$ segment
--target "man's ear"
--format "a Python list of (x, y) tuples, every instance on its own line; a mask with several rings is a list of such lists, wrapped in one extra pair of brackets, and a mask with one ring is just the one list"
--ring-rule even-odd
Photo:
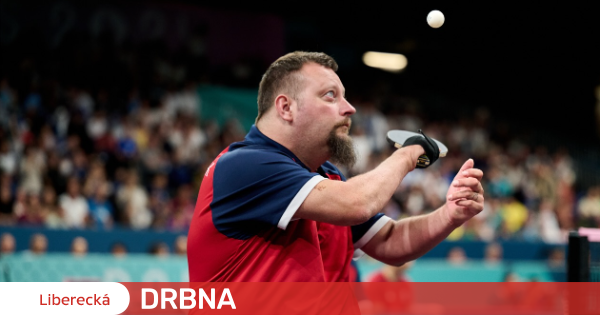
[(275, 100), (275, 109), (278, 115), (282, 119), (287, 122), (293, 122), (294, 114), (292, 110), (292, 106), (294, 105), (294, 100), (287, 95), (283, 94), (279, 94)]

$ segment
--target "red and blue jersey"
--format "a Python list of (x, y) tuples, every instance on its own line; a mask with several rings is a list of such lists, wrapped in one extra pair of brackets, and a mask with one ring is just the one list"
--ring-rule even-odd
[(234, 143), (224, 150), (208, 167), (201, 185), (194, 215), (188, 235), (188, 259), (190, 282), (219, 281), (295, 281), (299, 282), (316, 281), (349, 281), (352, 256), (360, 255), (360, 247), (366, 244), (390, 219), (380, 213), (361, 225), (351, 227), (337, 226), (305, 219), (293, 220), (293, 216), (313, 188), (322, 180), (346, 180), (333, 164), (326, 162), (316, 172), (312, 172), (289, 150), (266, 136), (253, 126), (244, 141)]

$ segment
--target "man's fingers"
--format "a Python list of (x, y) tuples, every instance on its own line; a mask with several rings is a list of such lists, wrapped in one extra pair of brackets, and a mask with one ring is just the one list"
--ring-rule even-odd
[(470, 168), (472, 169), (469, 169), (462, 171), (461, 175), (464, 177), (471, 177), (476, 178), (479, 180), (481, 180), (483, 176), (483, 171), (479, 169), (474, 168)]
[(482, 193), (475, 192), (471, 190), (463, 190), (454, 193), (448, 196), (448, 201), (453, 201), (461, 199), (472, 200), (478, 202), (482, 202), (484, 201), (484, 197)]
[(480, 189), (478, 189), (480, 185), (479, 179), (475, 178), (463, 178), (461, 179), (455, 179), (452, 184), (452, 186), (457, 187), (467, 187), (472, 188), (475, 192), (480, 192)]
[(483, 204), (472, 200), (460, 200), (455, 203), (459, 206), (464, 207), (470, 210), (474, 210), (478, 212), (481, 212), (483, 209)]
[(474, 164), (474, 163), (473, 159), (468, 159), (462, 166), (460, 170), (459, 169), (459, 174), (460, 174), (464, 171), (468, 169), (473, 168)]

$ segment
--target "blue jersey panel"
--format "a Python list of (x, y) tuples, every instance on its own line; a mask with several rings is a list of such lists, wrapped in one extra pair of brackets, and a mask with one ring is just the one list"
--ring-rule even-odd
[(257, 145), (239, 147), (223, 155), (215, 166), (213, 184), (213, 199), (211, 205), (213, 221), (217, 229), (226, 236), (238, 239), (247, 239), (262, 231), (276, 226), (290, 203), (301, 188), (312, 178), (319, 175), (311, 172), (301, 166), (289, 156), (265, 146)]

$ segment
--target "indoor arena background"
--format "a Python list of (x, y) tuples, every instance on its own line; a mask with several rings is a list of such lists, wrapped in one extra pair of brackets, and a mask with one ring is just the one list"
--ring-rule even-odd
[[(463, 161), (471, 157), (484, 172), (486, 208), (426, 255), (396, 271), (399, 281), (566, 281), (567, 233), (582, 227), (600, 227), (600, 27), (590, 9), (565, 3), (556, 7), (513, 6), (498, 4), (452, 4), (442, 1), (424, 3), (365, 1), (341, 7), (329, 1), (290, 6), (271, 6), (254, 2), (218, 5), (199, 1), (45, 1), (0, 1), (0, 111), (1, 233), (0, 281), (187, 281), (186, 236), (203, 174), (214, 157), (229, 144), (242, 139), (255, 119), (258, 82), (268, 65), (278, 57), (294, 50), (322, 51), (337, 59), (348, 99), (357, 109), (351, 131), (360, 158), (354, 168), (344, 170), (349, 177), (372, 169), (392, 152), (384, 137), (388, 129), (422, 130), (449, 146), (449, 154), (428, 169), (411, 172), (383, 211), (392, 218), (415, 216), (435, 209), (443, 203), (448, 185)], [(397, 53), (406, 57), (406, 68), (393, 72), (367, 67), (361, 58), (366, 51)], [(366, 256), (356, 262), (362, 282), (385, 267)], [(445, 13), (446, 23), (437, 30), (426, 25), (426, 14), (435, 8)]]

